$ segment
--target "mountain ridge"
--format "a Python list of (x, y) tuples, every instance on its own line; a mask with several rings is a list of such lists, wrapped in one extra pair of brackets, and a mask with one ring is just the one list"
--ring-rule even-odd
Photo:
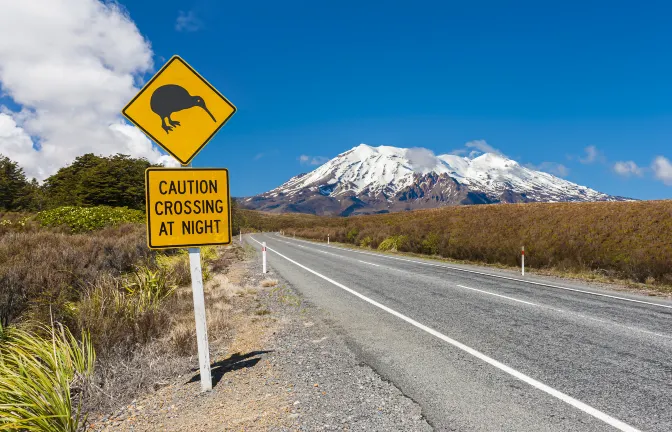
[(484, 153), (472, 158), (450, 154), (436, 155), (427, 149), (384, 146), (373, 147), (365, 144), (360, 144), (328, 161), (311, 172), (299, 174), (271, 191), (241, 200), (241, 205), (245, 208), (277, 212), (293, 212), (343, 216), (439, 207), (449, 205), (532, 202), (547, 202), (624, 201), (628, 198), (608, 195), (543, 172), (526, 167), (499, 153)]

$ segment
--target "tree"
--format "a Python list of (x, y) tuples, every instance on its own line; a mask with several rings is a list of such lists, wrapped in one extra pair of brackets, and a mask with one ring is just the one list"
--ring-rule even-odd
[(30, 209), (30, 202), (25, 201), (24, 196), (30, 184), (26, 178), (23, 169), (19, 167), (18, 163), (13, 161), (6, 156), (0, 155), (0, 209), (7, 211), (12, 211)]
[(84, 206), (89, 205), (104, 205), (126, 207), (137, 209), (144, 209), (145, 198), (144, 191), (144, 170), (152, 165), (144, 158), (133, 158), (129, 156), (120, 154), (108, 157), (101, 157), (90, 153), (79, 157), (70, 165), (61, 169), (45, 181), (44, 189), (51, 207), (66, 205)]

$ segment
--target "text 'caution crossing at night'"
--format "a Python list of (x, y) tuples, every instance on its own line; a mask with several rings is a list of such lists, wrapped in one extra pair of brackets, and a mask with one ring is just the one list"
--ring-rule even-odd
[(229, 244), (231, 240), (231, 219), (230, 215), (228, 169), (175, 168), (148, 168), (145, 174), (145, 180), (147, 211), (147, 229), (148, 247), (153, 248), (171, 248)]

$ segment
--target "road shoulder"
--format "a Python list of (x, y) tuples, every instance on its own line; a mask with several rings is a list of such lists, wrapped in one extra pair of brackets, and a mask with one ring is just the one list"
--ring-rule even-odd
[(194, 368), (175, 378), (171, 383), (132, 403), (110, 416), (105, 416), (94, 421), (91, 429), (140, 431), (161, 430), (171, 431), (190, 430), (308, 430), (427, 431), (432, 429), (422, 415), (420, 406), (365, 364), (361, 363), (334, 329), (324, 320), (321, 312), (304, 301), (281, 277), (271, 272), (262, 277), (259, 259), (249, 258), (243, 262), (234, 264), (232, 271), (245, 275), (238, 280), (239, 286), (231, 300), (231, 326), (235, 327), (234, 337), (227, 349), (213, 355), (213, 375), (215, 382), (213, 392), (199, 394), (197, 359), (194, 355)]

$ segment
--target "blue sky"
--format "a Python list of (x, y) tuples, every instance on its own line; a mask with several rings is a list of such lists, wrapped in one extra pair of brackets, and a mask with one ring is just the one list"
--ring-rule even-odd
[(239, 111), (197, 157), (194, 166), (222, 166), (230, 169), (233, 196), (244, 196), (267, 191), (296, 174), (314, 169), (316, 163), (360, 144), (426, 147), (439, 154), (459, 149), (471, 140), (482, 140), (518, 162), (544, 168), (567, 179), (607, 193), (646, 199), (670, 198), (672, 187), (672, 151), (672, 27), (669, 23), (672, 7), (668, 2), (569, 1), (551, 2), (344, 1), (332, 2), (300, 1), (221, 2), (216, 0), (158, 1), (120, 0), (140, 34), (150, 42), (153, 65), (141, 74), (146, 81), (174, 53), (183, 57), (235, 104)]

